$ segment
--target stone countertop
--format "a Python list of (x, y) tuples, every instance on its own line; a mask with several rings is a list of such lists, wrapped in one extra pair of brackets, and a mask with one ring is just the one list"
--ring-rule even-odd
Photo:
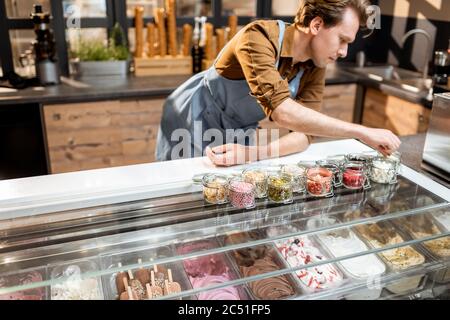
[[(29, 88), (17, 91), (18, 92), (0, 94), (0, 105), (13, 105), (35, 103), (39, 103), (47, 105), (54, 104), (88, 102), (123, 99), (132, 99), (162, 97), (166, 97), (189, 78), (191, 76), (172, 76), (146, 77), (136, 77), (131, 75), (126, 78), (116, 77), (99, 77), (85, 78), (77, 80), (73, 79), (64, 79), (62, 84), (54, 86)], [(326, 84), (331, 85), (356, 83), (358, 77), (336, 69), (327, 72), (326, 80)]]
[(402, 153), (402, 163), (407, 166), (420, 173), (425, 175), (435, 181), (447, 187), (449, 185), (443, 181), (439, 178), (431, 174), (426, 171), (421, 167), (422, 163), (423, 153), (424, 148), (426, 139), (426, 134), (419, 134), (416, 135), (401, 137), (402, 144), (399, 151)]
[[(199, 191), (201, 187), (192, 184), (192, 176), (207, 172), (214, 172), (231, 174), (240, 172), (247, 166), (242, 166), (227, 168), (215, 168), (207, 158), (190, 159), (152, 163), (123, 167), (119, 167), (19, 179), (0, 181), (0, 219), (7, 219), (53, 212), (78, 209), (95, 206), (122, 203)], [(304, 152), (281, 158), (268, 160), (259, 163), (263, 165), (295, 164), (301, 161), (310, 161), (325, 158), (330, 155), (368, 151), (372, 150), (356, 140), (340, 140), (321, 143), (315, 143)], [(406, 166), (402, 166), (402, 175), (450, 202), (450, 194), (447, 188)], [(409, 150), (403, 150), (407, 158)], [(410, 144), (406, 143), (404, 147)]]

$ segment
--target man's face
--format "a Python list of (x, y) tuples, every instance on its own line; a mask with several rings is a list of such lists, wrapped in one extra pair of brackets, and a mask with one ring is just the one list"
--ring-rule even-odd
[[(335, 62), (338, 58), (342, 58), (346, 57), (348, 49), (348, 45), (353, 42), (359, 29), (359, 20), (358, 16), (354, 10), (348, 7), (344, 12), (342, 22), (333, 27), (327, 28), (322, 23), (319, 27), (317, 23), (314, 25), (315, 21), (312, 22), (312, 33), (314, 36), (311, 42), (311, 57), (314, 63), (317, 67), (324, 68), (327, 64)], [(323, 21), (319, 18), (316, 18), (320, 21)]]

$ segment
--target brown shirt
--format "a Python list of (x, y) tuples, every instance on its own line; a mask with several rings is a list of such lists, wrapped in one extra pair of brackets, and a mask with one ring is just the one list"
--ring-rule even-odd
[(240, 34), (232, 39), (226, 49), (216, 63), (215, 67), (220, 75), (228, 79), (237, 80), (246, 80), (249, 85), (251, 93), (262, 107), (268, 117), (283, 101), (290, 97), (288, 82), (294, 78), (303, 67), (305, 69), (297, 96), (295, 100), (312, 109), (320, 111), (325, 83), (325, 69), (315, 67), (311, 61), (293, 65), (293, 45), (295, 25), (287, 25), (281, 50), (279, 68), (274, 67), (280, 51), (279, 44), (279, 27), (277, 21), (269, 20), (258, 20), (246, 26)]

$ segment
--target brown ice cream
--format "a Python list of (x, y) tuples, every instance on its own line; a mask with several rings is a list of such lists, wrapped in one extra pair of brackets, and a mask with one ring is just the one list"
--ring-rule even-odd
[(136, 271), (135, 274), (134, 273), (136, 279), (143, 285), (150, 283), (150, 275), (148, 270), (144, 269), (140, 269)]
[[(264, 300), (271, 300), (289, 297), (294, 294), (294, 290), (288, 280), (285, 276), (274, 277), (260, 280), (249, 283), (249, 286), (257, 298)], [(266, 257), (266, 258), (255, 261), (253, 265), (249, 267), (241, 267), (241, 271), (244, 277), (249, 277), (279, 270), (279, 268), (270, 257)]]
[[(244, 277), (249, 277), (279, 270), (281, 268), (274, 262), (272, 254), (276, 254), (267, 246), (262, 245), (260, 246), (245, 248), (233, 251), (233, 255), (237, 264), (239, 265), (241, 273)], [(294, 289), (285, 275), (260, 280), (249, 283), (249, 287), (257, 298), (264, 300), (270, 300), (284, 298), (294, 295)], [(230, 235), (225, 238), (225, 243), (228, 245), (244, 243), (254, 240), (260, 239), (259, 235), (254, 232), (244, 232)]]
[[(254, 261), (260, 259), (264, 258), (268, 253), (268, 247), (261, 245), (261, 246), (245, 248), (233, 251), (234, 258), (239, 266), (244, 266), (248, 267), (253, 265)], [(258, 235), (253, 232), (243, 232), (241, 233), (237, 233), (230, 235), (225, 238), (225, 245), (231, 245), (245, 243), (250, 241), (259, 239)]]

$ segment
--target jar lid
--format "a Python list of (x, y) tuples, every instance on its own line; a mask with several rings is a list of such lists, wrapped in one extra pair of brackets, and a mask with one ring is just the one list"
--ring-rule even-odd
[(372, 166), (378, 168), (378, 169), (393, 170), (396, 168), (397, 162), (394, 160), (389, 158), (381, 157), (376, 157), (372, 162)]
[(332, 179), (333, 175), (333, 174), (329, 169), (322, 167), (316, 167), (308, 169), (307, 174), (308, 179), (313, 179), (311, 180), (318, 179)]
[(231, 179), (229, 183), (229, 189), (235, 192), (244, 193), (249, 193), (254, 192), (255, 186), (251, 183), (246, 182), (245, 180), (240, 177), (235, 177)]
[(292, 164), (288, 164), (290, 165), (284, 165), (282, 168), (282, 173), (299, 176), (304, 175), (306, 172), (307, 168), (303, 166)]
[(213, 173), (211, 174), (207, 174), (203, 176), (202, 182), (205, 187), (212, 188), (218, 188), (226, 186), (228, 184), (229, 180), (228, 176), (221, 174), (217, 174)]

